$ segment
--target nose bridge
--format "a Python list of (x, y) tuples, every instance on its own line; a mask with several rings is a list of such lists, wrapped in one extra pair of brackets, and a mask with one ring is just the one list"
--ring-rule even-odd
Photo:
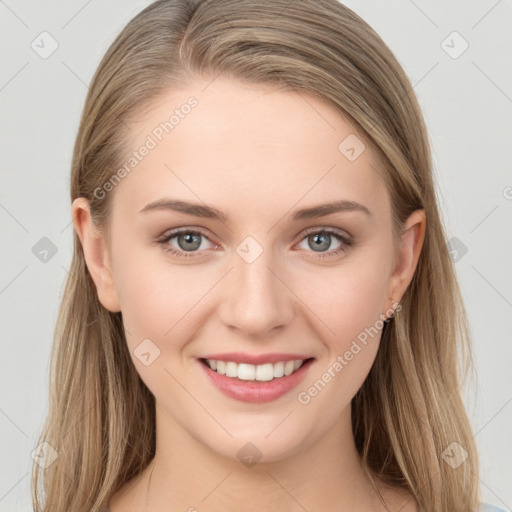
[(264, 248), (254, 237), (246, 237), (238, 246), (233, 256), (233, 270), (230, 274), (231, 285), (227, 294), (222, 297), (221, 318), (226, 325), (235, 327), (253, 336), (264, 334), (274, 328), (289, 323), (293, 314), (293, 306), (290, 294), (285, 286), (275, 274), (279, 274), (271, 248)]

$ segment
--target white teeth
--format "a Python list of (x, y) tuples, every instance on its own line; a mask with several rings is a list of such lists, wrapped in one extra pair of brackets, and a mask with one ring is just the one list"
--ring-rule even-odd
[(284, 375), (287, 376), (291, 374), (294, 370), (294, 361), (292, 360), (293, 361), (288, 361), (285, 363), (284, 370)]
[(226, 371), (225, 375), (228, 377), (237, 377), (238, 375), (238, 366), (236, 363), (232, 362), (226, 362)]
[(264, 381), (269, 381), (273, 379), (274, 377), (273, 365), (272, 363), (269, 363), (265, 364), (256, 366), (256, 376), (255, 380)]
[(217, 373), (224, 375), (226, 374), (226, 362), (222, 361), (216, 361), (216, 365), (217, 367), (216, 369)]
[(276, 362), (278, 363), (274, 363), (274, 377), (276, 378), (283, 377), (284, 375), (284, 367), (285, 363), (283, 362)]
[(270, 381), (276, 378), (280, 378), (291, 374), (302, 366), (305, 361), (299, 360), (282, 361), (274, 363), (268, 363), (260, 365), (254, 365), (246, 363), (242, 363), (238, 364), (230, 361), (210, 360), (206, 360), (210, 368), (220, 374), (233, 378), (237, 378), (241, 380), (250, 381), (254, 380), (259, 381)]
[(256, 369), (254, 365), (242, 363), (238, 365), (238, 373), (237, 375), (239, 379), (244, 380), (254, 380), (255, 378)]

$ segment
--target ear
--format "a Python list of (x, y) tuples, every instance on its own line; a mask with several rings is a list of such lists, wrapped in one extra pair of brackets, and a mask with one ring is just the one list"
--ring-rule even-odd
[(413, 278), (424, 241), (426, 226), (426, 218), (424, 210), (416, 210), (410, 215), (405, 224), (403, 229), (397, 254), (396, 253), (395, 267), (388, 281), (388, 300), (392, 303), (388, 307), (391, 309), (395, 309)]
[(121, 310), (110, 266), (108, 251), (108, 247), (104, 236), (96, 227), (93, 223), (91, 218), (89, 202), (86, 198), (81, 197), (74, 200), (72, 206), (72, 217), (74, 226), (81, 242), (87, 267), (95, 284), (100, 303), (108, 310), (112, 312), (118, 312)]

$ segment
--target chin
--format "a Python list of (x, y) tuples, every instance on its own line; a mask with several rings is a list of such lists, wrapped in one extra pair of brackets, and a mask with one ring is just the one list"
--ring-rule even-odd
[(225, 436), (213, 445), (211, 438), (207, 440), (207, 446), (218, 455), (233, 461), (239, 461), (249, 467), (257, 463), (273, 463), (283, 461), (295, 455), (314, 441), (303, 430), (299, 431), (289, 425), (281, 425), (276, 428), (275, 422), (271, 428), (259, 428), (254, 425), (246, 430), (231, 431), (234, 437), (227, 440)]

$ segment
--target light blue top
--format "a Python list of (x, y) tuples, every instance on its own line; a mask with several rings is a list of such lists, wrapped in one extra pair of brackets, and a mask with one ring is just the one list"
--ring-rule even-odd
[[(508, 512), (503, 509), (499, 508), (495, 506), (483, 503), (481, 505), (481, 512)], [(511, 510), (507, 511), (510, 512), (510, 511)]]

